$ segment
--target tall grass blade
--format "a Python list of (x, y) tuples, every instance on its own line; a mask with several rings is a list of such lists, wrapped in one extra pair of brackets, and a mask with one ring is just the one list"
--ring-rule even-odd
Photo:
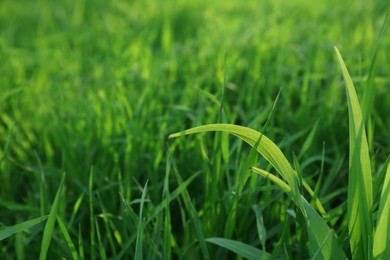
[(74, 259), (79, 259), (79, 257), (77, 253), (77, 251), (74, 244), (71, 239), (66, 227), (62, 220), (58, 215), (57, 218), (57, 222), (65, 239), (67, 245), (69, 250), (70, 251), (73, 258)]
[(223, 238), (207, 238), (206, 241), (217, 245), (225, 248), (237, 254), (238, 255), (250, 260), (267, 259), (272, 259), (272, 255), (262, 250), (260, 250), (252, 246), (245, 244), (241, 242)]
[(62, 195), (63, 188), (65, 180), (65, 173), (62, 178), (58, 189), (52, 206), (50, 210), (49, 216), (47, 221), (45, 227), (42, 240), (40, 256), (39, 259), (42, 260), (46, 259), (47, 254), (53, 233), (58, 211), (60, 198)]
[(355, 259), (369, 259), (371, 255), (372, 243), (372, 206), (373, 202), (372, 187), (372, 181), (369, 151), (365, 129), (361, 110), (356, 92), (351, 78), (341, 55), (337, 48), (334, 47), (336, 53), (339, 61), (344, 79), (346, 83), (346, 89), (348, 105), (349, 119), (349, 140), (350, 146), (349, 169), (348, 196), (348, 210), (347, 214), (352, 256)]
[[(203, 232), (201, 222), (199, 218), (195, 207), (192, 202), (189, 194), (186, 188), (182, 191), (182, 196), (184, 204), (186, 208), (190, 215), (193, 222), (196, 234), (201, 251), (204, 260), (205, 259), (210, 259), (209, 251), (208, 251)], [(179, 186), (183, 186), (185, 184), (184, 183), (180, 175), (176, 172), (175, 171)]]
[(371, 111), (372, 104), (374, 103), (375, 89), (372, 85), (373, 80), (374, 78), (376, 66), (377, 54), (388, 22), (389, 13), (389, 9), (387, 12), (383, 23), (377, 40), (370, 66), (369, 71), (368, 78), (366, 83), (365, 90), (362, 103), (362, 108), (363, 118), (366, 123)]
[(142, 192), (141, 199), (139, 215), (139, 221), (138, 226), (136, 243), (135, 254), (135, 260), (142, 260), (142, 246), (144, 227), (143, 214), (145, 198), (147, 189), (148, 181), (146, 181), (146, 183), (144, 187)]
[(0, 241), (5, 239), (15, 234), (26, 230), (41, 223), (47, 219), (49, 217), (47, 216), (43, 216), (41, 217), (36, 218), (17, 224), (9, 227), (3, 228), (5, 229), (0, 230)]
[(373, 253), (374, 259), (390, 259), (390, 245), (389, 247), (390, 239), (390, 224), (389, 226), (390, 220), (390, 164), (388, 164), (387, 167), (385, 179), (383, 185), (380, 201), (377, 224), (375, 232), (374, 237)]

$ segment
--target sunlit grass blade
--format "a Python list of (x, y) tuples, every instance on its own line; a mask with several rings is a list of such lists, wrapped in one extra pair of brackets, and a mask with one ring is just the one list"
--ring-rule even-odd
[(223, 238), (207, 238), (206, 241), (217, 245), (225, 248), (237, 254), (238, 255), (251, 260), (264, 259), (273, 259), (272, 255), (262, 250), (256, 248), (252, 246), (245, 244), (241, 242)]
[(350, 242), (353, 259), (369, 259), (371, 255), (372, 243), (372, 206), (373, 202), (372, 187), (372, 181), (369, 151), (365, 129), (361, 110), (356, 92), (351, 78), (340, 53), (336, 47), (334, 47), (336, 53), (339, 61), (346, 85), (346, 89), (349, 117), (349, 141), (350, 145), (349, 170), (348, 195), (348, 224), (350, 236)]
[(67, 229), (61, 218), (62, 217), (57, 216), (57, 222), (59, 226), (67, 244), (69, 251), (70, 251), (73, 258), (74, 259), (79, 259), (76, 248), (75, 248), (74, 244), (71, 239)]
[(50, 210), (49, 216), (47, 221), (45, 227), (42, 240), (40, 255), (39, 259), (42, 260), (46, 259), (47, 254), (52, 237), (57, 216), (57, 210), (58, 212), (60, 198), (62, 195), (63, 188), (65, 180), (65, 173), (62, 178), (58, 189), (52, 206)]
[(139, 221), (138, 226), (136, 243), (135, 256), (134, 260), (142, 260), (142, 248), (143, 236), (144, 228), (143, 213), (145, 200), (148, 182), (147, 180), (142, 192), (140, 206), (139, 217)]
[(276, 176), (264, 170), (260, 169), (256, 167), (251, 167), (251, 170), (256, 173), (270, 180), (281, 188), (287, 194), (291, 192), (291, 188), (284, 182)]
[(275, 183), (284, 191), (291, 196), (292, 200), (301, 210), (305, 217), (307, 227), (309, 235), (311, 253), (319, 259), (329, 259), (330, 256), (342, 259), (346, 258), (345, 254), (339, 242), (328, 225), (302, 196), (299, 187), (297, 174), (292, 168), (289, 162), (279, 148), (269, 138), (254, 130), (241, 126), (225, 124), (213, 124), (211, 125), (206, 125), (193, 128), (168, 136), (172, 138), (188, 134), (192, 134), (210, 131), (218, 131), (227, 132), (236, 136), (248, 143), (258, 151), (279, 173), (287, 182), (287, 184), (277, 177), (257, 168), (251, 168), (256, 169), (259, 174), (269, 178)]
[(298, 180), (296, 175), (290, 164), (277, 145), (271, 141), (268, 137), (252, 129), (245, 127), (236, 125), (226, 124), (210, 124), (192, 128), (181, 132), (170, 135), (169, 138), (173, 138), (185, 135), (198, 133), (212, 131), (220, 131), (229, 133), (238, 137), (256, 149), (278, 172), (287, 182), (291, 188), (294, 196), (298, 198), (300, 193), (299, 190)]
[(390, 239), (390, 224), (389, 226), (390, 220), (390, 164), (387, 164), (386, 176), (384, 181), (381, 195), (380, 200), (377, 223), (374, 238), (373, 253), (374, 259), (390, 259), (390, 245), (389, 247)]
[(47, 219), (49, 217), (47, 216), (43, 216), (41, 217), (35, 218), (18, 224), (4, 228), (5, 229), (0, 230), (0, 241), (9, 237), (15, 234), (26, 230), (41, 223)]

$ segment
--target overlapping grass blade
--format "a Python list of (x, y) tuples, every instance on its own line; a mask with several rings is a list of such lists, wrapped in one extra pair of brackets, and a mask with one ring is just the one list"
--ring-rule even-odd
[(207, 238), (206, 241), (217, 245), (225, 248), (237, 254), (238, 255), (251, 260), (264, 259), (273, 259), (271, 254), (259, 249), (241, 242), (223, 238)]
[(169, 136), (169, 138), (173, 138), (185, 135), (211, 131), (220, 131), (229, 133), (238, 137), (246, 142), (257, 150), (278, 172), (287, 182), (287, 184), (275, 176), (256, 168), (258, 173), (268, 177), (292, 197), (293, 202), (300, 208), (305, 217), (310, 243), (310, 248), (312, 255), (315, 255), (315, 259), (329, 259), (329, 257), (336, 257), (339, 259), (346, 259), (345, 253), (334, 234), (328, 225), (302, 196), (300, 192), (297, 175), (284, 155), (277, 145), (264, 135), (252, 129), (241, 126), (226, 124), (211, 124), (192, 128)]
[(287, 182), (291, 188), (294, 196), (298, 198), (300, 193), (299, 190), (298, 180), (294, 171), (288, 161), (279, 148), (276, 144), (272, 142), (269, 138), (258, 132), (252, 129), (245, 127), (236, 125), (228, 124), (210, 124), (192, 128), (181, 132), (170, 135), (169, 138), (173, 138), (185, 135), (198, 133), (212, 131), (220, 131), (229, 133), (238, 137), (253, 147), (256, 147), (256, 149), (278, 172)]
[(45, 227), (42, 240), (40, 256), (39, 259), (42, 260), (46, 259), (47, 254), (53, 233), (58, 211), (60, 198), (62, 195), (63, 188), (65, 180), (65, 173), (62, 178), (58, 189), (52, 206), (50, 210), (49, 216), (47, 221)]
[(49, 216), (43, 216), (41, 217), (35, 218), (18, 224), (4, 228), (5, 229), (0, 230), (0, 241), (5, 239), (15, 234), (26, 230), (45, 221), (48, 217)]
[(372, 243), (372, 206), (373, 202), (372, 187), (372, 181), (369, 151), (365, 129), (362, 114), (356, 92), (351, 78), (340, 53), (335, 46), (335, 51), (339, 61), (344, 79), (346, 84), (346, 88), (349, 117), (349, 141), (350, 145), (349, 168), (348, 197), (348, 223), (352, 256), (355, 259), (369, 259), (371, 255)]
[(390, 164), (387, 164), (386, 176), (384, 181), (381, 195), (379, 209), (378, 214), (378, 218), (374, 238), (373, 253), (374, 259), (390, 259), (390, 249), (389, 245), (390, 241), (390, 224), (389, 226), (390, 220)]

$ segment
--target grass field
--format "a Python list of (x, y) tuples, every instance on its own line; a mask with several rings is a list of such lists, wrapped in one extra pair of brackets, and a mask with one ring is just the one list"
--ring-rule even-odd
[[(390, 174), (387, 164), (390, 151), (390, 31), (385, 21), (390, 5), (387, 1), (317, 1), (300, 0), (252, 1), (192, 0), (152, 1), (101, 0), (26, 1), (1, 0), (0, 5), (0, 259), (202, 259), (267, 259), (331, 259), (385, 259), (390, 256)], [(202, 125), (208, 125), (188, 132), (219, 131), (171, 139), (167, 139), (171, 134)], [(233, 124), (253, 128), (255, 132), (225, 124)]]

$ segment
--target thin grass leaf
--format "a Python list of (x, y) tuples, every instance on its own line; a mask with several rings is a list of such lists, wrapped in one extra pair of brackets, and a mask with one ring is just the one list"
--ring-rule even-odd
[(256, 220), (258, 235), (261, 245), (263, 250), (265, 250), (266, 243), (267, 237), (267, 232), (265, 227), (261, 208), (257, 205), (253, 205), (252, 208), (255, 212)]
[(50, 211), (47, 223), (46, 223), (44, 231), (42, 240), (40, 256), (39, 259), (42, 260), (46, 259), (47, 254), (51, 240), (54, 229), (58, 211), (60, 198), (62, 195), (63, 188), (65, 180), (65, 173), (62, 178), (58, 189), (52, 206), (50, 210)]
[(0, 241), (5, 239), (15, 234), (26, 230), (41, 223), (47, 219), (49, 217), (47, 216), (43, 216), (41, 217), (36, 218), (17, 224), (9, 227), (3, 228), (5, 229), (0, 230)]
[(206, 242), (212, 243), (225, 248), (237, 254), (238, 255), (247, 259), (253, 260), (264, 259), (273, 259), (272, 255), (262, 250), (258, 249), (254, 247), (241, 242), (223, 238), (208, 238), (204, 240), (208, 241)]
[(76, 249), (73, 242), (72, 241), (66, 227), (61, 218), (62, 217), (57, 216), (57, 222), (59, 226), (67, 244), (69, 251), (70, 251), (73, 258), (74, 259), (79, 259), (79, 257)]
[(348, 105), (349, 119), (349, 136), (350, 148), (349, 171), (348, 194), (348, 223), (352, 256), (355, 259), (368, 259), (371, 257), (372, 241), (372, 213), (373, 197), (371, 169), (370, 163), (369, 150), (367, 140), (362, 114), (356, 92), (351, 78), (340, 53), (336, 47), (334, 47), (336, 53), (339, 61), (344, 79), (346, 83), (346, 89)]
[(388, 10), (387, 12), (383, 23), (377, 40), (376, 43), (373, 56), (371, 62), (368, 75), (368, 78), (366, 82), (364, 94), (362, 104), (362, 110), (364, 122), (368, 123), (367, 122), (374, 102), (374, 98), (376, 90), (372, 85), (374, 79), (376, 67), (377, 55), (387, 24), (390, 11)]
[(138, 226), (136, 243), (135, 256), (134, 260), (142, 260), (142, 246), (144, 227), (143, 215), (143, 211), (146, 193), (147, 189), (148, 181), (146, 181), (146, 183), (143, 189), (141, 197), (140, 211), (139, 214), (139, 222)]
[(98, 240), (99, 249), (100, 255), (100, 259), (106, 260), (107, 258), (103, 243), (102, 244), (102, 240), (101, 238), (99, 226), (97, 218), (95, 218), (95, 224), (96, 232)]
[[(186, 208), (190, 215), (193, 223), (198, 240), (199, 245), (202, 253), (203, 259), (210, 259), (209, 251), (208, 250), (206, 245), (202, 228), (201, 223), (196, 210), (195, 207), (192, 202), (189, 194), (186, 188), (184, 188), (182, 193), (182, 197)], [(180, 175), (176, 172), (175, 171), (179, 186), (183, 186), (185, 184), (184, 183)]]
[(276, 176), (264, 170), (260, 169), (256, 167), (251, 167), (251, 170), (256, 173), (270, 180), (277, 185), (287, 194), (291, 192), (291, 187)]
[(89, 201), (90, 221), (90, 249), (91, 259), (95, 259), (95, 232), (94, 217), (93, 198), (93, 187), (94, 171), (92, 166), (91, 166), (89, 178), (88, 188), (89, 196)]
[(388, 164), (385, 178), (380, 199), (380, 203), (379, 207), (377, 224), (375, 232), (374, 237), (373, 253), (374, 259), (390, 259), (390, 245), (389, 247), (390, 239), (390, 224), (389, 226), (390, 220), (390, 164)]

